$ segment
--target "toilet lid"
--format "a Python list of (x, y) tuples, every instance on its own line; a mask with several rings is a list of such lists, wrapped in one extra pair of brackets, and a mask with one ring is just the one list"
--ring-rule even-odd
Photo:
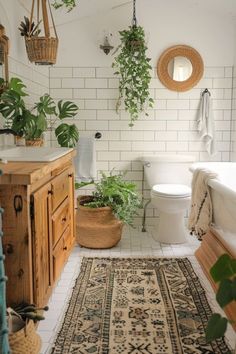
[(191, 188), (185, 185), (179, 184), (158, 184), (153, 186), (152, 191), (153, 194), (156, 195), (164, 197), (182, 198), (191, 196)]

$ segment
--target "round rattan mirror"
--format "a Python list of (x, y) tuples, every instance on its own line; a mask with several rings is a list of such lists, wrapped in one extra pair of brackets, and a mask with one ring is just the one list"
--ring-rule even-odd
[(157, 68), (157, 73), (160, 80), (164, 86), (171, 90), (180, 92), (181, 91), (186, 91), (192, 88), (199, 82), (202, 77), (204, 70), (204, 66), (203, 61), (199, 53), (193, 48), (189, 46), (185, 45), (177, 45), (169, 48), (163, 52), (158, 61)]

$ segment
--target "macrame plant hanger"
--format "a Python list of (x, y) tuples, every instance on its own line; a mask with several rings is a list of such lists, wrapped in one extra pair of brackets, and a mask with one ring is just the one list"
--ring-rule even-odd
[(136, 0), (133, 0), (133, 16), (132, 23), (132, 27), (137, 27), (137, 23), (136, 12)]
[[(36, 33), (25, 38), (27, 54), (30, 61), (40, 65), (51, 65), (56, 63), (57, 54), (58, 46), (58, 37), (55, 25), (49, 0), (37, 0), (37, 12), (36, 17), (37, 21), (36, 25), (38, 25), (42, 22), (43, 27), (44, 31), (44, 36), (40, 36), (37, 30)], [(35, 6), (35, 0), (33, 0), (30, 18), (29, 29), (30, 34), (32, 30), (32, 25), (34, 16)], [(51, 35), (50, 30), (49, 22), (48, 9), (49, 9), (52, 25), (54, 32), (54, 36)], [(40, 8), (41, 10), (41, 17), (40, 14)]]

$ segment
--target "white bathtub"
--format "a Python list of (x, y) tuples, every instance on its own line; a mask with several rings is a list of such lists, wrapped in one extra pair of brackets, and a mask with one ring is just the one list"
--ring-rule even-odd
[(196, 163), (191, 166), (190, 170), (193, 172), (196, 168), (201, 167), (208, 169), (217, 173), (217, 178), (209, 180), (209, 183), (211, 194), (213, 209), (213, 226), (227, 243), (229, 242), (236, 250), (236, 163), (232, 162), (207, 162), (203, 163)]

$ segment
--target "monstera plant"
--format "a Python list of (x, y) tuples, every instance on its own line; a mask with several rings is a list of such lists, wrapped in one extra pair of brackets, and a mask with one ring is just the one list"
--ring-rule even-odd
[[(57, 123), (67, 118), (73, 118), (78, 112), (78, 106), (72, 102), (61, 100), (56, 104), (49, 94), (43, 95), (35, 105), (30, 110), (25, 104), (24, 97), (29, 95), (25, 91), (26, 86), (24, 84), (19, 78), (11, 78), (8, 88), (4, 91), (0, 97), (0, 112), (5, 119), (5, 128), (11, 128), (18, 136), (23, 137), (28, 141), (35, 141), (42, 138), (42, 134), (49, 128), (52, 129), (56, 124), (55, 134), (59, 145), (63, 147), (71, 147), (75, 146), (79, 138), (78, 130), (75, 124)], [(48, 123), (48, 116), (56, 117), (55, 118)]]
[(119, 97), (117, 103), (116, 110), (118, 111), (124, 99), (125, 109), (130, 114), (130, 126), (133, 126), (134, 122), (139, 117), (140, 113), (144, 112), (148, 115), (146, 112), (147, 109), (153, 106), (154, 100), (150, 97), (149, 86), (151, 79), (150, 68), (151, 70), (150, 59), (146, 54), (147, 48), (145, 40), (145, 34), (144, 29), (140, 26), (130, 26), (128, 30), (119, 31), (121, 43), (116, 50), (120, 53), (116, 56), (112, 67), (116, 70), (114, 74), (120, 76), (119, 89)]

